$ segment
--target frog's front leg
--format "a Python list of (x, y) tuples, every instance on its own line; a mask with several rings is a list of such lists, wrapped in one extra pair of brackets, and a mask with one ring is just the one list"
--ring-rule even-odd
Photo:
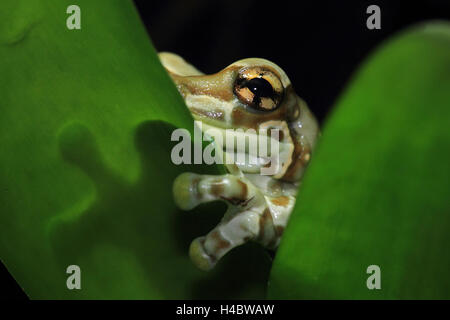
[[(208, 175), (200, 175), (192, 173), (183, 173), (174, 181), (174, 195), (177, 205), (184, 210), (189, 210), (202, 203), (218, 200), (222, 200), (228, 203), (229, 207), (221, 222), (210, 232), (206, 236), (197, 238), (192, 242), (189, 250), (191, 259), (200, 269), (207, 270), (213, 268), (217, 261), (230, 250), (250, 240), (264, 240), (259, 239), (265, 228), (265, 221), (272, 221), (270, 213), (262, 193), (244, 178), (228, 174), (220, 176)], [(269, 227), (273, 229), (273, 223)]]
[(248, 241), (255, 239), (259, 229), (259, 223), (260, 217), (259, 213), (251, 211), (237, 212), (233, 217), (227, 221), (223, 221), (205, 236), (194, 239), (190, 245), (189, 254), (192, 260), (196, 266), (203, 270), (209, 270), (213, 268), (217, 262), (221, 258), (230, 250), (243, 244)]

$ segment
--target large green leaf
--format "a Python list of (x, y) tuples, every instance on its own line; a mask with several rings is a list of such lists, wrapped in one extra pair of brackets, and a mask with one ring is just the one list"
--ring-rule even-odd
[[(223, 206), (206, 206), (191, 214), (178, 211), (172, 199), (171, 185), (177, 175), (187, 170), (217, 172), (217, 168), (174, 166), (170, 160), (171, 130), (176, 127), (193, 128), (192, 119), (176, 89), (160, 64), (131, 1), (119, 0), (38, 0), (1, 0), (0, 8), (0, 258), (30, 298), (263, 298), (270, 262), (264, 252), (247, 246), (228, 256), (218, 268), (210, 273), (201, 272), (193, 266), (188, 257), (189, 241), (207, 232), (219, 219), (224, 210)], [(82, 290), (68, 290), (66, 286), (66, 267), (73, 264), (81, 266)], [(66, 29), (67, 7), (75, 3), (81, 7), (81, 30)]]
[[(269, 288), (269, 298), (322, 298), (405, 299), (450, 298), (450, 197), (450, 25), (446, 23), (430, 23), (405, 31), (386, 43), (365, 63), (341, 98), (324, 128), (319, 147), (305, 178), (296, 205), (273, 266)], [(369, 290), (366, 285), (367, 267), (375, 264), (381, 269), (381, 290)]]

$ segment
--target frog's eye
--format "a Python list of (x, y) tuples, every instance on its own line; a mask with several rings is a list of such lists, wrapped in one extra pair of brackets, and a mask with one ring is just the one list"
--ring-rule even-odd
[(254, 109), (261, 111), (272, 111), (279, 107), (283, 96), (283, 86), (281, 81), (275, 73), (269, 70), (259, 67), (250, 67), (252, 68), (247, 68), (240, 71), (235, 81), (234, 88), (234, 92), (240, 101)]

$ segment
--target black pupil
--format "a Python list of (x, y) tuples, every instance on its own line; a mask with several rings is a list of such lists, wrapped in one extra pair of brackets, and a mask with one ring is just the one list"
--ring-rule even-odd
[(257, 97), (265, 97), (272, 98), (274, 97), (274, 93), (273, 89), (271, 85), (268, 81), (263, 78), (253, 78), (253, 79), (246, 81), (245, 86), (246, 87)]

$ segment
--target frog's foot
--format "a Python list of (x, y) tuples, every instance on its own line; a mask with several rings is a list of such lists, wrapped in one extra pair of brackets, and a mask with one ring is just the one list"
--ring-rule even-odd
[(200, 204), (217, 200), (222, 200), (233, 206), (244, 208), (255, 205), (258, 200), (264, 202), (263, 198), (259, 191), (252, 185), (233, 175), (228, 174), (220, 176), (210, 175), (200, 175), (192, 173), (183, 173), (176, 178), (173, 187), (174, 198), (177, 205), (184, 210), (190, 210)]
[(225, 222), (223, 221), (204, 237), (199, 237), (192, 241), (189, 252), (191, 259), (198, 268), (207, 271), (213, 268), (217, 262), (219, 260), (228, 252), (234, 248), (243, 244), (248, 241), (256, 238), (258, 234), (260, 226), (259, 225), (260, 217), (258, 212), (246, 211), (237, 214)]
[(198, 268), (206, 271), (211, 269), (215, 266), (217, 259), (216, 257), (207, 253), (204, 247), (205, 237), (199, 237), (194, 239), (191, 244), (189, 250), (189, 255), (191, 259)]
[(243, 178), (228, 174), (220, 176), (206, 175), (200, 175), (192, 173), (183, 173), (175, 180), (173, 188), (175, 201), (179, 207), (185, 210), (190, 210), (199, 204), (216, 200), (222, 200), (228, 203), (229, 208), (219, 225), (204, 237), (200, 237), (194, 240), (190, 247), (190, 256), (192, 260), (200, 269), (209, 270), (214, 267), (218, 260), (230, 250), (253, 239), (267, 247), (273, 246), (273, 242), (277, 237), (272, 219), (272, 215), (263, 195), (254, 185)]

